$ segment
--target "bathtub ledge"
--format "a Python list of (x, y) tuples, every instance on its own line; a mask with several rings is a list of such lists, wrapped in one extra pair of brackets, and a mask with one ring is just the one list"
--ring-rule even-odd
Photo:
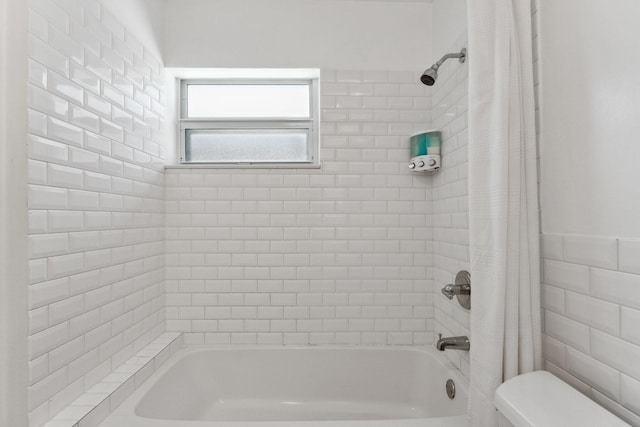
[(179, 333), (164, 333), (154, 340), (97, 384), (92, 387), (49, 421), (42, 427), (96, 427), (147, 379), (173, 354), (183, 346), (183, 335)]

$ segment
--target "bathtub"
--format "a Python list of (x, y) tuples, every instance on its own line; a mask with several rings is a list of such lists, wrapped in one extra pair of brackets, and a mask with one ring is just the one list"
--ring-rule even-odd
[[(467, 427), (466, 411), (467, 400), (465, 382), (454, 370), (445, 367), (431, 350), (404, 348), (338, 348), (328, 347), (282, 348), (254, 348), (197, 347), (182, 349), (171, 358), (102, 423), (101, 427), (311, 427)], [(456, 386), (456, 396), (451, 400), (447, 395), (445, 386), (447, 379), (454, 379)]]

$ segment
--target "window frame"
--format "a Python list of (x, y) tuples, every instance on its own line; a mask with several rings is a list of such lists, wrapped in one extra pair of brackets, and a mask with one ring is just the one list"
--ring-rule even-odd
[[(242, 78), (185, 78), (179, 80), (178, 113), (179, 164), (184, 165), (205, 165), (225, 167), (295, 167), (320, 166), (319, 151), (320, 130), (319, 83), (319, 78), (303, 78), (299, 79), (283, 78), (254, 78), (250, 79)], [(301, 118), (292, 117), (274, 118), (245, 118), (241, 117), (227, 118), (188, 118), (188, 85), (305, 85), (309, 87), (309, 117)], [(256, 161), (238, 162), (216, 161), (186, 161), (186, 136), (189, 130), (226, 130), (249, 130), (260, 129), (267, 130), (306, 129), (308, 134), (307, 145), (310, 159), (306, 161)]]

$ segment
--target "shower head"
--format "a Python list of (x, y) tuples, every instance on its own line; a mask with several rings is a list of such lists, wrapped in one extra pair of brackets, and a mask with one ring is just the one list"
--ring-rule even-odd
[(438, 76), (438, 70), (441, 65), (448, 59), (453, 58), (458, 58), (460, 63), (464, 63), (467, 56), (467, 51), (465, 47), (458, 53), (450, 53), (445, 55), (437, 62), (423, 73), (420, 79), (422, 83), (428, 86), (433, 86)]
[(420, 79), (422, 83), (428, 86), (433, 86), (436, 80), (438, 75), (437, 70), (437, 68), (432, 67), (428, 69), (422, 74), (422, 75)]

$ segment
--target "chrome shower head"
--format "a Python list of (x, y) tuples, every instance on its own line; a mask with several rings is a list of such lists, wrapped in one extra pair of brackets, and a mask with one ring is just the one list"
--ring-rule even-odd
[(433, 86), (438, 76), (437, 69), (437, 68), (432, 67), (428, 69), (422, 74), (422, 75), (420, 79), (422, 83), (428, 86)]
[(437, 62), (423, 73), (420, 79), (422, 83), (428, 86), (433, 86), (438, 76), (438, 70), (441, 65), (448, 59), (453, 58), (458, 58), (460, 63), (464, 63), (467, 56), (467, 51), (465, 47), (458, 53), (450, 53), (445, 55)]

